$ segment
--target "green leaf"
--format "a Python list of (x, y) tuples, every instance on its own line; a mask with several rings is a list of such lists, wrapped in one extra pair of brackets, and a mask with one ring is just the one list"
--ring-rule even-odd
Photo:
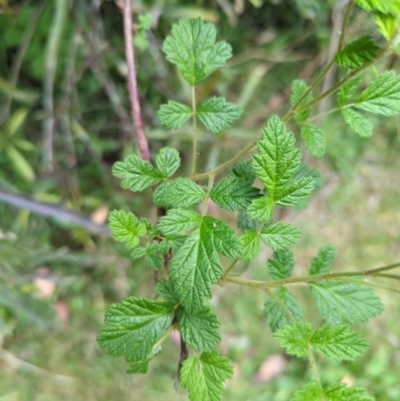
[(184, 307), (180, 307), (178, 310), (178, 327), (184, 341), (197, 350), (210, 351), (214, 350), (218, 342), (221, 342), (221, 337), (218, 331), (218, 327), (221, 325), (215, 313), (207, 306), (205, 306), (201, 309), (193, 312)]
[(366, 390), (362, 388), (354, 387), (349, 387), (345, 384), (337, 384), (328, 387), (324, 389), (323, 393), (326, 401), (374, 401), (374, 399), (366, 395)]
[(362, 76), (361, 75), (349, 81), (344, 85), (341, 88), (338, 94), (338, 103), (340, 107), (344, 106), (350, 101), (356, 90), (359, 86), (362, 80)]
[(342, 109), (341, 111), (343, 116), (346, 123), (350, 126), (351, 130), (358, 134), (362, 137), (369, 137), (373, 134), (372, 127), (369, 121), (356, 112), (351, 109)]
[(262, 222), (269, 221), (272, 215), (274, 206), (273, 201), (270, 197), (265, 196), (258, 198), (254, 199), (248, 207), (247, 210), (248, 215), (257, 221)]
[(131, 258), (135, 259), (142, 258), (146, 253), (146, 248), (144, 247), (136, 247), (131, 254)]
[(400, 0), (384, 0), (386, 1), (378, 0), (355, 0), (356, 4), (365, 10), (374, 13), (378, 12), (385, 14), (390, 14), (395, 16), (400, 13)]
[(295, 243), (301, 237), (301, 233), (300, 229), (290, 224), (286, 224), (282, 222), (279, 222), (275, 224), (262, 229), (260, 235), (264, 242), (272, 249), (282, 249), (287, 247)]
[(199, 119), (204, 125), (207, 129), (214, 133), (220, 133), (223, 129), (228, 128), (232, 126), (234, 120), (239, 119), (243, 111), (239, 106), (236, 106), (230, 103), (225, 102), (225, 98), (221, 97), (212, 97), (200, 105), (197, 110), (197, 115)]
[(281, 287), (273, 293), (274, 297), (269, 297), (264, 306), (264, 314), (269, 320), (269, 325), (272, 332), (274, 332), (289, 324), (291, 324), (295, 321), (304, 321), (303, 310), (292, 293), (284, 287)]
[(328, 324), (337, 325), (344, 321), (350, 323), (363, 322), (382, 313), (383, 307), (379, 298), (371, 287), (364, 286), (361, 280), (359, 284), (331, 280), (328, 282), (310, 282), (310, 289), (317, 306), (321, 315)]
[(355, 69), (361, 67), (366, 63), (370, 61), (378, 54), (379, 48), (373, 41), (372, 37), (368, 36), (364, 36), (345, 46), (340, 52), (335, 55), (335, 60), (338, 65), (342, 68), (346, 68)]
[(120, 303), (111, 305), (105, 316), (105, 322), (108, 326), (102, 329), (97, 337), (97, 341), (101, 348), (105, 349), (111, 356), (119, 356), (124, 355), (127, 362), (133, 363), (132, 370), (138, 372), (143, 372), (147, 371), (147, 363), (155, 345), (171, 324), (174, 314), (174, 304), (167, 302), (158, 302), (150, 301), (144, 298), (128, 297)]
[(358, 356), (363, 354), (369, 347), (368, 343), (360, 337), (359, 333), (353, 332), (345, 325), (332, 326), (330, 325), (325, 325), (317, 330), (311, 337), (310, 342), (314, 350), (322, 354), (328, 358), (339, 361), (344, 360), (354, 360)]
[(318, 255), (312, 258), (311, 266), (309, 270), (309, 275), (328, 273), (331, 269), (336, 253), (335, 248), (330, 244), (329, 244), (319, 249)]
[(189, 398), (193, 401), (220, 401), (224, 392), (223, 382), (233, 377), (233, 368), (228, 358), (220, 357), (217, 351), (212, 351), (214, 352), (203, 353), (199, 359), (195, 357), (189, 358), (183, 364), (180, 373), (180, 382), (183, 387), (189, 389)]
[(234, 167), (231, 173), (230, 172), (230, 176), (238, 178), (243, 181), (247, 182), (250, 186), (253, 183), (256, 177), (252, 164), (250, 160), (240, 160)]
[(179, 153), (176, 149), (168, 148), (170, 147), (165, 147), (160, 149), (155, 159), (155, 163), (159, 171), (166, 177), (171, 177), (176, 171), (180, 165), (180, 160)]
[(257, 229), (259, 225), (259, 223), (248, 215), (248, 213), (244, 211), (239, 211), (238, 216), (238, 220), (237, 224), (239, 228), (243, 231), (245, 231), (249, 229)]
[(287, 249), (280, 249), (282, 250), (275, 251), (272, 259), (268, 259), (267, 263), (270, 276), (275, 280), (278, 280), (290, 277), (295, 265), (293, 252), (292, 252)]
[(392, 116), (398, 114), (400, 111), (400, 76), (397, 76), (394, 71), (386, 71), (380, 75), (378, 79), (369, 85), (354, 101), (354, 106), (358, 108), (369, 112), (381, 114), (388, 116)]
[(259, 233), (255, 230), (247, 230), (242, 237), (240, 237), (241, 248), (242, 248), (241, 258), (245, 260), (251, 260), (255, 258), (259, 254), (260, 250), (260, 244)]
[(170, 101), (166, 104), (161, 105), (159, 111), (158, 109), (157, 115), (162, 125), (168, 128), (173, 129), (177, 129), (181, 127), (192, 115), (192, 110), (188, 106), (172, 101)]
[(376, 24), (377, 24), (378, 28), (384, 37), (388, 40), (389, 40), (395, 35), (397, 28), (399, 24), (398, 17), (392, 15), (380, 13), (376, 13), (374, 16)]
[(231, 57), (231, 47), (225, 42), (221, 42), (215, 43), (216, 31), (214, 25), (210, 23), (204, 23), (201, 18), (189, 19), (180, 19), (179, 23), (172, 26), (172, 37), (168, 37), (163, 44), (162, 50), (166, 55), (167, 60), (176, 66), (180, 73), (191, 86), (196, 86), (208, 77), (214, 71), (224, 65), (227, 59)]
[(155, 205), (161, 208), (168, 209), (172, 208), (174, 206), (173, 205), (170, 201), (170, 196), (169, 196), (171, 189), (172, 183), (168, 182), (169, 181), (164, 181), (156, 188), (153, 194), (153, 201)]
[(296, 391), (296, 392), (294, 396), (290, 401), (321, 401), (323, 395), (321, 386), (317, 383), (315, 382), (311, 382), (307, 384), (300, 390)]
[(281, 347), (285, 348), (287, 353), (299, 357), (303, 356), (307, 354), (307, 349), (309, 341), (311, 337), (312, 333), (311, 325), (309, 323), (301, 322), (297, 322), (293, 324), (285, 326), (274, 334), (274, 336), (277, 340)]
[(212, 190), (210, 194), (212, 200), (220, 207), (230, 211), (239, 210), (246, 210), (247, 206), (251, 203), (251, 200), (257, 197), (260, 193), (259, 189), (253, 187), (247, 182), (241, 179), (233, 177), (226, 177), (219, 182)]
[(170, 186), (166, 187), (163, 197), (164, 201), (167, 203), (184, 208), (195, 204), (199, 204), (204, 198), (206, 194), (204, 190), (197, 184), (193, 181), (188, 178), (178, 177)]
[(156, 243), (153, 243), (146, 248), (145, 259), (147, 265), (157, 270), (162, 270), (164, 267), (164, 260), (163, 256), (160, 252), (160, 244)]
[(121, 242), (125, 242), (128, 249), (135, 248), (139, 243), (139, 237), (140, 237), (146, 234), (146, 227), (145, 223), (139, 221), (133, 213), (129, 212), (127, 213), (121, 210), (115, 210), (110, 213), (109, 218), (109, 226), (112, 232), (112, 236), (116, 241)]
[(314, 125), (304, 125), (301, 130), (301, 137), (303, 138), (305, 146), (310, 152), (314, 156), (318, 158), (322, 158), (326, 151), (326, 140), (325, 135), (320, 128)]
[[(290, 97), (290, 101), (292, 106), (296, 104), (308, 89), (307, 85), (304, 81), (300, 80), (294, 80), (292, 84), (292, 94)], [(311, 112), (311, 109), (309, 109), (295, 115), (295, 118), (298, 123), (304, 122), (309, 116)], [(301, 107), (313, 100), (313, 96), (311, 92), (310, 92), (297, 107)]]
[(313, 177), (303, 177), (298, 180), (293, 184), (289, 186), (285, 189), (279, 194), (279, 199), (275, 201), (277, 205), (285, 207), (292, 206), (296, 206), (303, 201), (307, 199), (314, 190), (315, 186)]
[(160, 218), (157, 228), (165, 235), (170, 235), (179, 234), (190, 230), (200, 225), (202, 220), (202, 216), (196, 212), (191, 210), (183, 209), (172, 209), (167, 212), (167, 215)]
[(125, 189), (128, 189), (135, 192), (143, 190), (150, 186), (160, 183), (166, 178), (162, 173), (157, 170), (148, 162), (141, 159), (135, 155), (131, 155), (126, 158), (124, 162), (119, 162), (115, 163), (112, 169), (112, 174), (116, 177), (123, 179), (121, 186)]
[(170, 280), (164, 279), (160, 279), (157, 283), (156, 288), (156, 292), (165, 300), (171, 303), (176, 304), (180, 301), (179, 300), (174, 290), (173, 284)]

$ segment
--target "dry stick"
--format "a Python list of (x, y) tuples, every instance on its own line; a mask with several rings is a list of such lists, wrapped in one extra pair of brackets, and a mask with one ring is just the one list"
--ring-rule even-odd
[(132, 9), (131, 0), (125, 0), (123, 14), (124, 28), (125, 51), (128, 70), (128, 87), (131, 104), (131, 110), (136, 130), (136, 135), (142, 159), (151, 162), (151, 158), (147, 140), (144, 129), (143, 121), (139, 99), (137, 82), (136, 77), (136, 68), (134, 58), (134, 50), (132, 38), (133, 35), (132, 30)]

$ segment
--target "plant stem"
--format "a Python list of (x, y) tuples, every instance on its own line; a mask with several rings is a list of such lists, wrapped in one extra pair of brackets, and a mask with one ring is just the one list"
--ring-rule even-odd
[(204, 203), (203, 212), (203, 216), (205, 216), (207, 212), (208, 205), (210, 198), (210, 194), (213, 187), (214, 178), (215, 176), (210, 174), (208, 184), (207, 191)]
[(239, 258), (237, 258), (233, 260), (231, 264), (226, 270), (224, 273), (224, 276), (228, 274), (235, 266), (239, 260)]
[(348, 25), (349, 19), (354, 6), (354, 0), (350, 0), (343, 20), (341, 32), (340, 33), (340, 37), (339, 41), (338, 48), (337, 52), (340, 52), (342, 50), (345, 36), (345, 32)]
[(192, 108), (193, 130), (193, 136), (192, 165), (192, 169), (191, 174), (194, 175), (196, 171), (197, 149), (197, 120), (196, 99), (196, 95), (195, 86), (192, 86)]
[(318, 384), (321, 388), (322, 388), (315, 360), (310, 344), (308, 342), (307, 347), (307, 351), (308, 357), (312, 371), (314, 378), (314, 379)]
[(134, 57), (134, 50), (132, 36), (133, 36), (132, 27), (132, 9), (131, 0), (125, 0), (124, 3), (123, 15), (124, 27), (125, 52), (128, 71), (128, 86), (131, 108), (132, 117), (134, 121), (136, 130), (136, 136), (142, 159), (151, 162), (151, 158), (148, 144), (144, 129), (143, 121), (139, 99), (136, 75), (136, 69)]

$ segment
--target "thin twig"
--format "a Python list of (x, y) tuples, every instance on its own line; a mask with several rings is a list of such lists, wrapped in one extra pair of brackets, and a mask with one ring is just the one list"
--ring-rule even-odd
[(348, 24), (350, 16), (354, 6), (354, 0), (350, 0), (347, 8), (346, 11), (345, 15), (343, 19), (342, 28), (340, 33), (340, 37), (337, 51), (339, 52), (342, 50), (344, 42), (345, 34)]
[(144, 129), (144, 127), (139, 98), (137, 81), (136, 78), (136, 69), (134, 57), (134, 50), (132, 36), (133, 36), (132, 27), (132, 9), (131, 0), (125, 0), (123, 13), (124, 27), (125, 51), (128, 70), (128, 87), (131, 106), (132, 117), (134, 121), (136, 130), (136, 136), (142, 158), (144, 160), (151, 162), (151, 158), (148, 144)]
[(194, 175), (196, 171), (197, 149), (197, 120), (196, 99), (196, 90), (195, 86), (192, 86), (192, 108), (193, 130), (193, 138), (192, 159), (192, 167), (191, 174)]

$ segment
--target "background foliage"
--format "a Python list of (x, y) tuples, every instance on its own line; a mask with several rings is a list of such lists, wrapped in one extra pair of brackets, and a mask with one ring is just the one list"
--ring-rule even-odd
[[(103, 231), (89, 223), (103, 224), (110, 210), (119, 208), (149, 217), (150, 190), (139, 197), (119, 189), (119, 181), (111, 177), (111, 165), (136, 151), (127, 98), (121, 11), (119, 1), (61, 1), (1, 2), (0, 79), (0, 330), (1, 353), (0, 400), (42, 400), (175, 399), (186, 399), (185, 392), (175, 392), (170, 382), (176, 372), (165, 358), (155, 360), (147, 376), (127, 376), (123, 364), (100, 351), (94, 340), (109, 304), (132, 294), (152, 296), (153, 275)], [(200, 165), (212, 168), (236, 153), (247, 142), (256, 139), (270, 114), (286, 112), (292, 79), (314, 77), (335, 47), (344, 2), (308, 1), (216, 1), (175, 1), (133, 2), (135, 14), (148, 12), (154, 18), (145, 36), (149, 47), (137, 51), (138, 77), (147, 130), (153, 154), (166, 145), (177, 148), (181, 153), (183, 171), (190, 172), (190, 126), (171, 132), (160, 127), (156, 111), (168, 98), (187, 104), (191, 91), (161, 54), (161, 44), (178, 18), (199, 16), (218, 24), (218, 36), (232, 45), (233, 56), (227, 67), (217, 71), (199, 88), (198, 97), (222, 96), (245, 109), (242, 120), (216, 137), (200, 135)], [(398, 261), (399, 186), (394, 185), (399, 169), (400, 118), (371, 121), (375, 124), (374, 136), (367, 140), (349, 132), (342, 120), (329, 113), (321, 122), (327, 135), (327, 158), (323, 161), (309, 160), (321, 169), (324, 185), (306, 210), (286, 217), (305, 229), (301, 241), (293, 247), (298, 268), (305, 272), (316, 249), (329, 242), (338, 249), (335, 265), (337, 269), (369, 268)], [(277, 343), (269, 334), (262, 314), (263, 296), (252, 291), (228, 287), (220, 287), (212, 301), (223, 324), (221, 350), (235, 361), (235, 375), (227, 387), (226, 400), (262, 399), (287, 400), (309, 376), (306, 361), (289, 361), (282, 357)], [(399, 367), (398, 302), (381, 293), (387, 311), (363, 329), (371, 347), (363, 358), (341, 365), (321, 359), (325, 381), (343, 381), (368, 388), (370, 394), (383, 401), (399, 400), (400, 390), (396, 374)], [(365, 21), (365, 14), (355, 13), (348, 32), (349, 39), (374, 34), (372, 19)], [(21, 195), (60, 206), (46, 207), (47, 218), (21, 206)], [(265, 252), (246, 271), (247, 278), (265, 279), (266, 261), (271, 255)], [(398, 58), (394, 56), (382, 60), (379, 68), (398, 69)], [(76, 226), (65, 212), (75, 211), (89, 217)], [(295, 294), (304, 303), (307, 298), (300, 287)], [(332, 108), (328, 101), (319, 106), (321, 113)], [(49, 138), (47, 124), (54, 124), (55, 135)], [(311, 306), (305, 312), (311, 322), (315, 313)], [(147, 23), (136, 19), (140, 33)], [(10, 200), (9, 193), (19, 196)], [(276, 368), (276, 375), (267, 374)]]

